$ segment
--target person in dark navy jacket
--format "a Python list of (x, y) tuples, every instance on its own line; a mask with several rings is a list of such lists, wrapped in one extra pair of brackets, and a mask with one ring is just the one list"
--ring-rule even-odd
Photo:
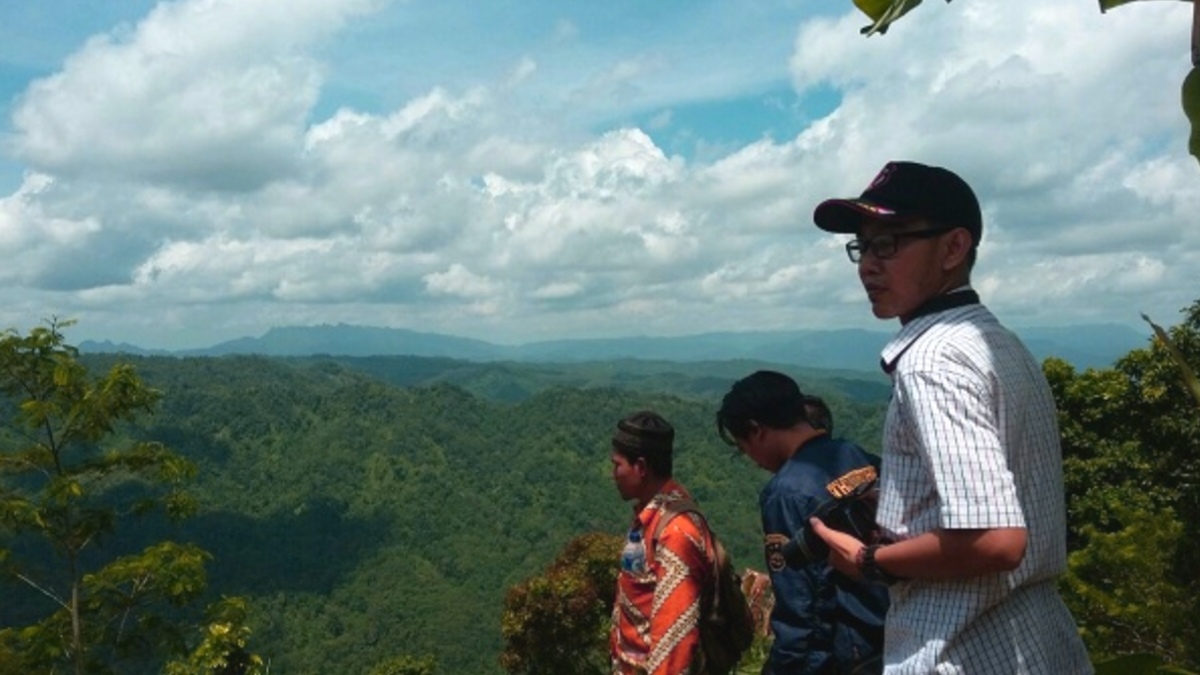
[(851, 442), (830, 438), (827, 431), (811, 424), (805, 403), (810, 401), (791, 377), (764, 369), (737, 381), (724, 397), (716, 419), (721, 436), (773, 476), (760, 493), (760, 504), (766, 561), (776, 599), (769, 624), (775, 637), (762, 675), (870, 674), (882, 671), (883, 623), (888, 602), (886, 587), (857, 582), (830, 567), (823, 557), (793, 569), (785, 563), (783, 547), (799, 530), (808, 527), (808, 520), (821, 505), (832, 499), (831, 486), (874, 478), (879, 460)]

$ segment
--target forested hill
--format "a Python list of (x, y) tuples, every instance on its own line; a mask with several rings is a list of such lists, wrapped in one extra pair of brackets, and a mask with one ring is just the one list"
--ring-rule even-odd
[[(216, 556), (210, 565), (211, 593), (246, 595), (253, 604), (254, 650), (271, 659), (271, 672), (288, 674), (363, 673), (386, 658), (401, 654), (436, 654), (440, 672), (463, 675), (499, 673), (500, 617), (505, 589), (538, 572), (571, 537), (590, 531), (622, 532), (630, 509), (618, 499), (609, 477), (608, 442), (614, 421), (638, 408), (655, 408), (678, 426), (676, 474), (690, 487), (740, 564), (760, 566), (756, 493), (768, 475), (730, 453), (716, 436), (712, 417), (721, 392), (759, 364), (709, 365), (692, 370), (647, 365), (640, 382), (631, 378), (637, 367), (593, 364), (578, 370), (508, 364), (499, 372), (449, 360), (213, 358), (121, 357), (165, 395), (159, 409), (137, 433), (163, 442), (200, 465), (196, 487), (203, 511), (176, 531), (143, 533), (197, 542)], [(801, 380), (811, 392), (829, 397), (844, 435), (878, 439), (881, 403), (874, 379), (855, 382), (838, 373), (826, 381), (811, 373)], [(10, 609), (41, 600), (4, 588)], [(85, 360), (94, 371), (106, 368), (115, 357), (92, 355)], [(871, 394), (867, 403), (846, 396), (860, 389)]]
[(761, 368), (770, 368), (788, 372), (808, 391), (847, 402), (874, 403), (886, 401), (890, 395), (890, 384), (881, 371), (826, 370), (745, 360), (687, 362), (622, 359), (589, 362), (529, 363), (503, 362), (477, 362), (453, 359), (394, 356), (338, 357), (307, 357), (314, 363), (338, 363), (401, 387), (426, 386), (441, 383), (453, 384), (485, 398), (516, 403), (549, 388), (614, 388), (642, 392), (656, 392), (709, 400), (719, 400), (735, 380)]

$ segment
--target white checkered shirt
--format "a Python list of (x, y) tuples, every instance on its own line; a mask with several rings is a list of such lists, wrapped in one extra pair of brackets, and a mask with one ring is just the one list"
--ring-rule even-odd
[(1092, 668), (1074, 621), (1055, 589), (1055, 579), (1066, 569), (1065, 512), (1060, 443), (1054, 401), (1040, 366), (1020, 341), (982, 305), (972, 304), (917, 318), (907, 323), (882, 352), (885, 369), (892, 368), (893, 394), (885, 426), (878, 522), (890, 536), (903, 540), (937, 529), (1027, 528), (1028, 544), (1023, 562), (1010, 572), (952, 581), (913, 580), (893, 585), (886, 623), (885, 658), (887, 675), (927, 674), (993, 675), (1092, 673)]

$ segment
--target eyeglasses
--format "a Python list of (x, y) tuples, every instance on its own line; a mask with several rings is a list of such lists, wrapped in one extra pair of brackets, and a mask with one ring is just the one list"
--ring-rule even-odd
[(878, 259), (882, 260), (890, 258), (897, 253), (900, 240), (904, 238), (924, 239), (934, 237), (949, 232), (952, 228), (935, 228), (933, 229), (883, 234), (868, 239), (862, 238), (856, 238), (846, 243), (845, 248), (850, 261), (856, 263), (860, 262), (867, 253), (871, 253)]

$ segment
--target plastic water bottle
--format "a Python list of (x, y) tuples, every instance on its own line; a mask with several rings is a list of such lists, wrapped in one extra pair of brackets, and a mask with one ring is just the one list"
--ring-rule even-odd
[(621, 563), (622, 570), (636, 574), (644, 573), (646, 569), (645, 549), (641, 531), (635, 528), (630, 530), (622, 552)]

